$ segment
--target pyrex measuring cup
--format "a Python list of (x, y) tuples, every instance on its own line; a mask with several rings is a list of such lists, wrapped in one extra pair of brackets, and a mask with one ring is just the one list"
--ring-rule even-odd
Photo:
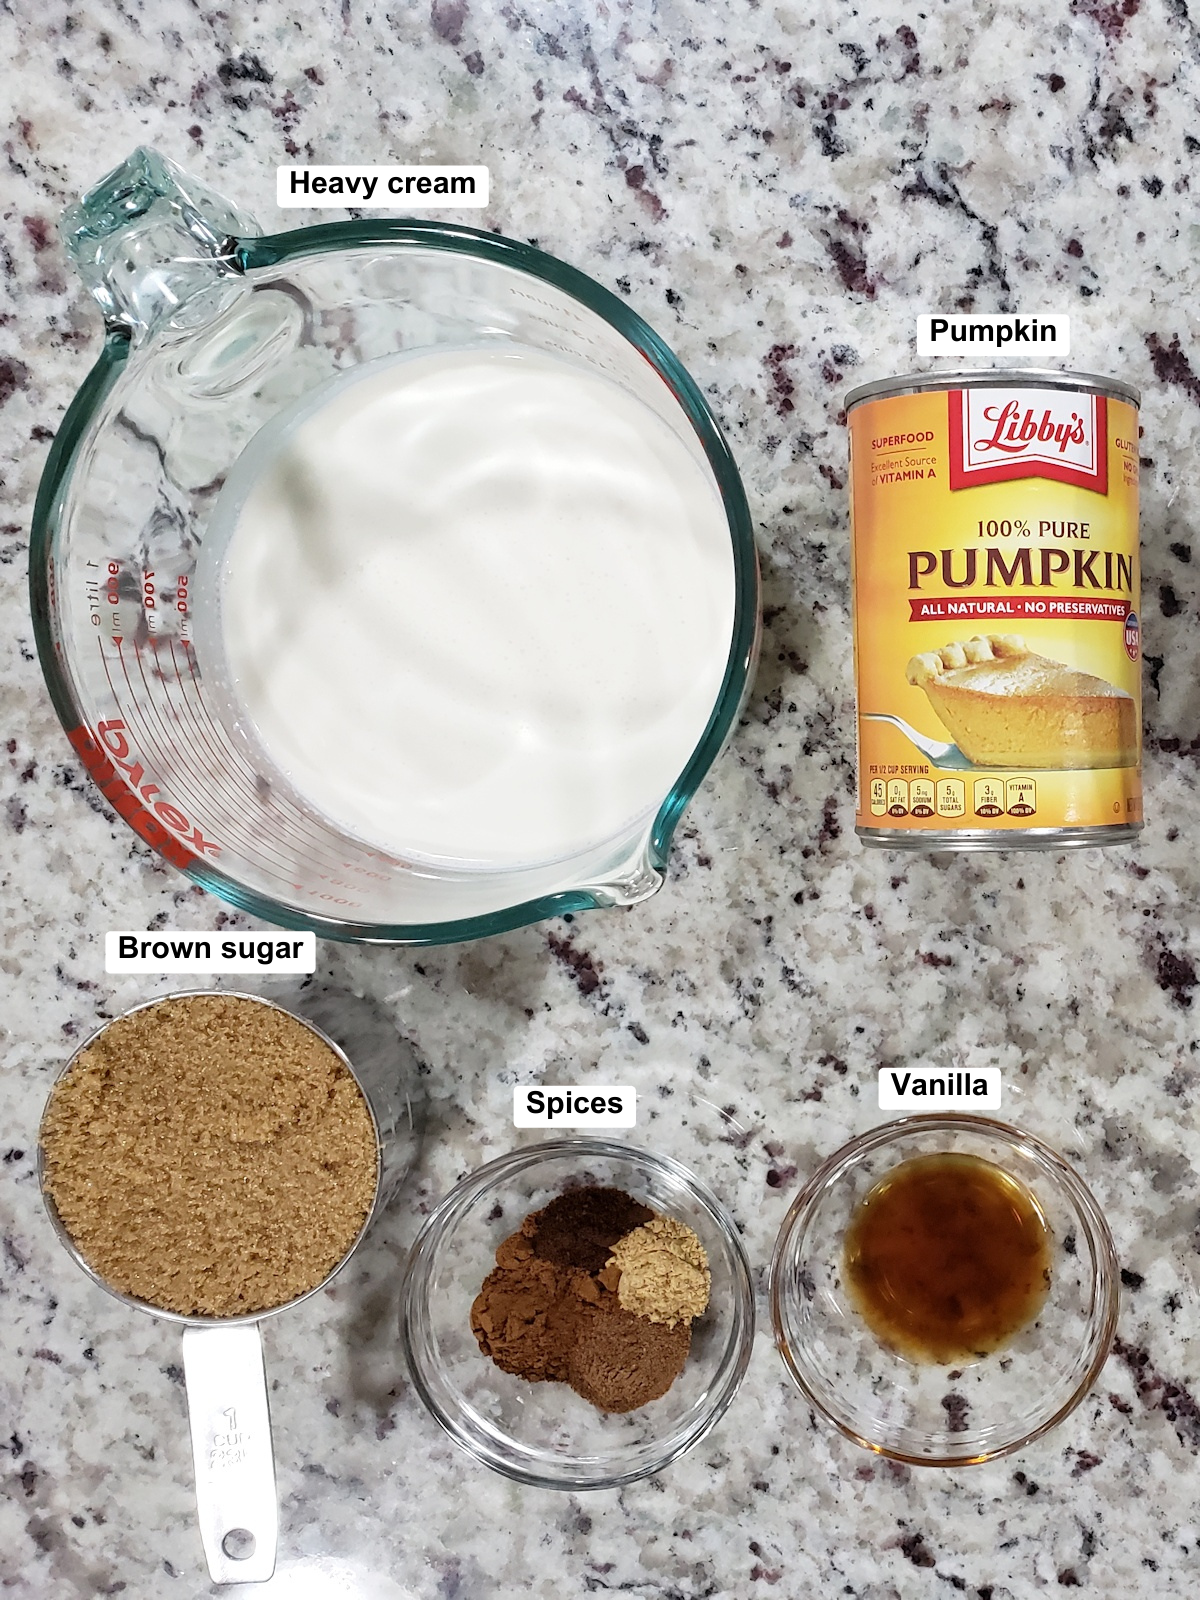
[[(348, 1262), (372, 1223), (397, 1192), (418, 1152), (422, 1107), (416, 1067), (411, 1052), (372, 1003), (346, 994), (307, 996), (293, 1008), (225, 989), (220, 994), (287, 1011), (304, 1023), (337, 1055), (362, 1091), (375, 1128), (378, 1157), (375, 1199), (361, 1230), (343, 1257), (321, 1283), (285, 1304), (241, 1317), (210, 1318), (179, 1315), (125, 1294), (109, 1285), (79, 1253), (47, 1190), (41, 1133), (38, 1142), (38, 1173), (44, 1206), (62, 1245), (93, 1281), (125, 1304), (182, 1327), (182, 1347), (200, 1531), (211, 1579), (217, 1584), (262, 1581), (271, 1577), (276, 1562), (278, 1514), (268, 1401), (259, 1322), (291, 1309), (326, 1287)], [(113, 1023), (107, 1023), (79, 1047), (58, 1075), (63, 1077)], [(188, 995), (215, 991), (187, 991), (151, 1000), (124, 1015)]]
[[(746, 499), (729, 450), (698, 388), (660, 339), (622, 303), (576, 270), (517, 242), (460, 227), (420, 221), (349, 221), (262, 238), (251, 220), (153, 153), (140, 150), (63, 217), (69, 254), (105, 313), (106, 344), (56, 437), (39, 495), (31, 551), (31, 597), (38, 648), (52, 699), (78, 755), (113, 807), (150, 846), (205, 887), (268, 921), (342, 938), (428, 943), (473, 938), (567, 911), (638, 902), (661, 886), (670, 840), (683, 810), (726, 741), (748, 689), (759, 634), (758, 572)], [(197, 556), (227, 474), (260, 430), (353, 367), (416, 352), (517, 345), (571, 359), (615, 381), (666, 423), (721, 496), (733, 552), (734, 619), (721, 687), (700, 741), (666, 797), (613, 836), (566, 860), (509, 870), (435, 868), (365, 844), (294, 799), (267, 764), (232, 735), (220, 711), (214, 665), (197, 643)]]

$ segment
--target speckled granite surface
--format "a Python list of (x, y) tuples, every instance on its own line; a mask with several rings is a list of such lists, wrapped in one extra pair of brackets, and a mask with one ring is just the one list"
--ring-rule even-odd
[[(494, 198), (483, 222), (559, 254), (615, 287), (669, 339), (709, 393), (738, 453), (761, 535), (768, 621), (762, 669), (745, 722), (681, 829), (669, 887), (645, 907), (530, 929), (480, 946), (420, 953), (323, 947), (320, 982), (356, 985), (384, 1002), (425, 1066), (432, 1128), (415, 1181), (336, 1290), (266, 1330), (283, 1519), (279, 1596), (480, 1600), (615, 1592), (655, 1600), (765, 1595), (1022, 1597), (1072, 1587), (1111, 1596), (1195, 1593), (1200, 1472), (1200, 1138), (1197, 1134), (1197, 562), (1193, 520), (1200, 401), (1191, 187), (1200, 143), (1200, 36), (1183, 0), (1073, 0), (1070, 6), (737, 3), (364, 4), (214, 8), (99, 1), (1, 8), (0, 34), (14, 116), (3, 132), (0, 310), (0, 688), (3, 971), (0, 1587), (22, 1598), (207, 1594), (194, 1520), (177, 1334), (93, 1290), (59, 1250), (37, 1205), (33, 1137), (50, 1074), (96, 1021), (171, 984), (103, 976), (103, 931), (154, 923), (211, 929), (230, 915), (148, 855), (83, 782), (40, 685), (24, 597), (28, 516), (48, 443), (99, 342), (98, 316), (69, 277), (52, 228), (61, 206), (141, 141), (152, 143), (276, 228), (307, 219), (274, 210), (274, 166), (285, 159), (488, 161)], [(406, 1384), (393, 1336), (399, 1262), (424, 1210), (468, 1168), (511, 1144), (510, 1086), (516, 1077), (636, 1083), (654, 1112), (635, 1137), (684, 1158), (723, 1192), (760, 1267), (796, 1187), (824, 1154), (873, 1121), (877, 1066), (930, 1061), (1003, 1067), (1009, 1113), (1068, 1152), (1109, 1211), (1126, 1272), (1119, 1344), (1093, 1395), (1066, 1425), (1018, 1458), (956, 1475), (889, 1468), (814, 1424), (761, 1331), (745, 1388), (710, 1439), (655, 1480), (585, 1499), (523, 1489), (477, 1468), (437, 1431)], [(909, 367), (916, 311), (960, 308), (1071, 312), (1077, 364), (1142, 384), (1148, 826), (1138, 847), (1069, 857), (901, 858), (861, 851), (853, 836), (844, 441), (838, 406), (848, 384)]]

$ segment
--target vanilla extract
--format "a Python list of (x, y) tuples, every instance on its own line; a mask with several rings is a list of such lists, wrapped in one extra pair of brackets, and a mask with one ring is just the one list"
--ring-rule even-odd
[(843, 1255), (844, 1278), (854, 1306), (880, 1342), (912, 1361), (950, 1365), (987, 1355), (1006, 1345), (1039, 1314), (1050, 1286), (1051, 1232), (1038, 1200), (1028, 1188), (994, 1163), (960, 1152), (913, 1157), (883, 1177), (860, 1203), (847, 1229)]

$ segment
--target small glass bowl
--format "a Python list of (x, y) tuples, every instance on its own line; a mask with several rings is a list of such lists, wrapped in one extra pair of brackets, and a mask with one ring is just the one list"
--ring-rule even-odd
[[(904, 1117), (849, 1142), (818, 1170), (795, 1201), (779, 1233), (770, 1272), (769, 1296), (777, 1346), (795, 1382), (811, 1404), (851, 1440), (879, 1454), (914, 1465), (960, 1466), (980, 1463), (1018, 1450), (1061, 1422), (1088, 1393), (1108, 1355), (1118, 1314), (1118, 1265), (1110, 1230), (1092, 1194), (1060, 1155), (1026, 1131), (984, 1117), (946, 1114)], [(913, 1156), (947, 1152), (974, 1155), (994, 1163), (1033, 1191), (1051, 1230), (1051, 1284), (1039, 1316), (1002, 1349), (953, 1367), (916, 1363), (881, 1344), (854, 1308), (842, 1279), (842, 1248), (848, 1225), (860, 1202), (882, 1177)]]
[[(713, 1194), (680, 1163), (615, 1141), (583, 1136), (522, 1147), (484, 1166), (453, 1189), (429, 1218), (410, 1253), (401, 1309), (402, 1341), (412, 1381), (429, 1410), (455, 1441), (486, 1466), (528, 1484), (573, 1491), (616, 1487), (657, 1472), (700, 1440), (721, 1417), (736, 1393), (748, 1364), (754, 1328), (753, 1291), (746, 1257), (733, 1220)], [(529, 1215), (567, 1188), (584, 1183), (618, 1188), (695, 1230), (708, 1254), (713, 1283), (709, 1307), (693, 1324), (692, 1345), (685, 1368), (665, 1397), (624, 1415), (603, 1414), (561, 1382), (531, 1383), (502, 1371), (479, 1350), (469, 1323), (471, 1305), (494, 1262), (495, 1248)]]

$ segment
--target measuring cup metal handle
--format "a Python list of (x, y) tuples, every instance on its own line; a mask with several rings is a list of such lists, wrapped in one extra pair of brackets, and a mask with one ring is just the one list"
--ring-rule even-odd
[(265, 1371), (259, 1326), (254, 1323), (223, 1327), (186, 1327), (182, 1335), (184, 1372), (187, 1393), (199, 1522), (210, 1577), (216, 1584), (267, 1581), (275, 1570), (278, 1530), (278, 1510)]

